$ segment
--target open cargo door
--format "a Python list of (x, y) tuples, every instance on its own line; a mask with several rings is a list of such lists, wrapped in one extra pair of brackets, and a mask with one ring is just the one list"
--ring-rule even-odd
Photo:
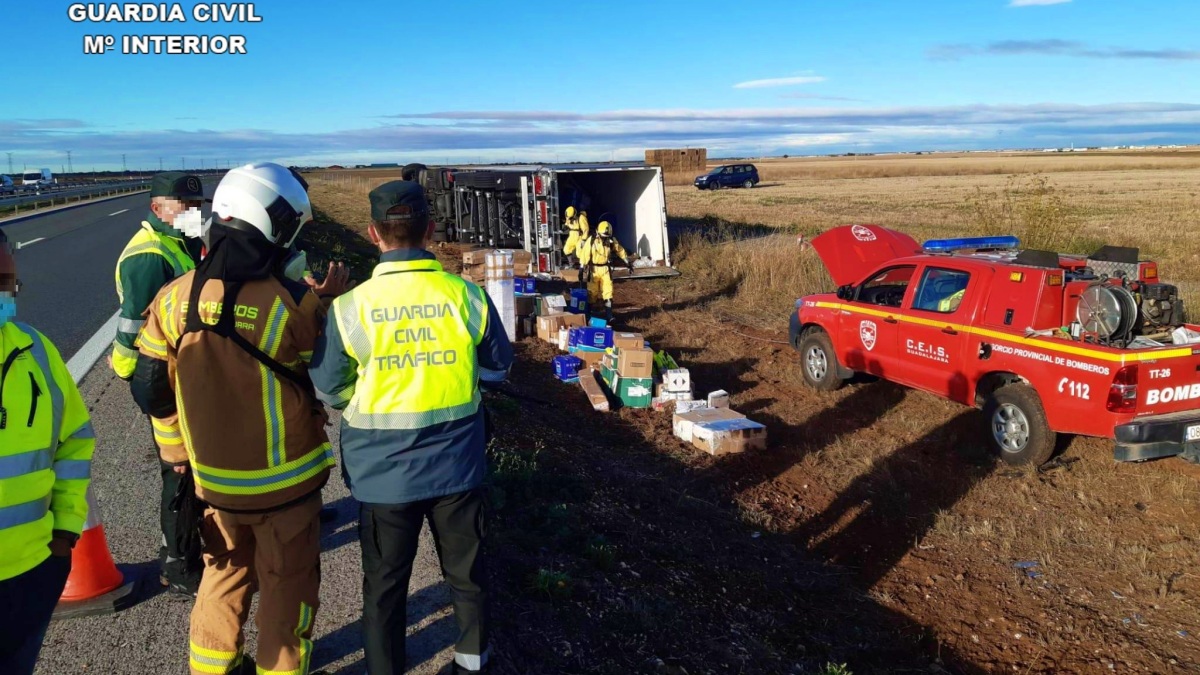
[(568, 204), (586, 210), (591, 227), (595, 228), (602, 219), (608, 219), (614, 229), (614, 235), (631, 256), (652, 261), (652, 265), (635, 268), (632, 275), (626, 269), (614, 267), (612, 273), (614, 279), (635, 279), (678, 276), (679, 272), (672, 267), (667, 233), (665, 200), (661, 168), (654, 166), (587, 165), (555, 168), (559, 209), (564, 209)]

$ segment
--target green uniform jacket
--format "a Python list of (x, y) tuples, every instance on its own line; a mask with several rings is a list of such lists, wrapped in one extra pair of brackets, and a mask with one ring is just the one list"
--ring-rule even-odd
[(115, 274), (117, 295), (120, 301), (120, 311), (116, 336), (113, 344), (112, 363), (116, 375), (126, 380), (132, 378), (136, 366), (138, 350), (135, 344), (137, 336), (144, 322), (143, 314), (162, 287), (172, 280), (193, 269), (200, 256), (201, 241), (194, 239), (185, 239), (180, 232), (166, 224), (150, 213), (119, 258)]

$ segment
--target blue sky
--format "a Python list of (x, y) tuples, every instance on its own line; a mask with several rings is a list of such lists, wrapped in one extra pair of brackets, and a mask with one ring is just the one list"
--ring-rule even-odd
[[(130, 168), (168, 167), (259, 160), (324, 163), (638, 159), (646, 147), (706, 146), (714, 156), (1197, 142), (1200, 137), (1200, 41), (1195, 34), (1200, 4), (1190, 0), (877, 0), (729, 2), (721, 13), (709, 2), (403, 2), (280, 0), (254, 3), (260, 24), (200, 24), (190, 18), (194, 2), (177, 3), (189, 18), (186, 23), (72, 23), (66, 2), (49, 0), (6, 11), (0, 51), (9, 91), (0, 97), (0, 152), (12, 152), (15, 165), (62, 167), (69, 149), (76, 168), (120, 169), (122, 152)], [(245, 35), (248, 55), (83, 55), (83, 35), (161, 34)]]

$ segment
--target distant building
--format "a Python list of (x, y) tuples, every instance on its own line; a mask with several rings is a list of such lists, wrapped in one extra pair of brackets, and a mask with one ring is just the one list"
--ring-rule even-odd
[(399, 163), (374, 163), (370, 164), (368, 168), (395, 168), (399, 167)]

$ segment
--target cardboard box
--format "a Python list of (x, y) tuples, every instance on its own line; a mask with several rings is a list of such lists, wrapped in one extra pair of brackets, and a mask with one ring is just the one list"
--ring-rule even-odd
[(535, 311), (535, 296), (527, 295), (514, 295), (514, 312), (515, 316), (521, 317), (534, 315)]
[(675, 411), (678, 413), (686, 413), (707, 408), (707, 402), (699, 400), (677, 400), (675, 403)]
[(585, 316), (581, 314), (565, 313), (563, 316), (563, 325), (569, 328), (576, 327), (585, 327)]
[(744, 419), (743, 415), (727, 408), (702, 408), (685, 413), (676, 413), (673, 417), (673, 434), (682, 440), (691, 443), (693, 434), (693, 424), (732, 419)]
[(577, 350), (573, 355), (582, 361), (585, 369), (597, 369), (602, 360), (606, 352), (596, 351)]
[(527, 317), (521, 317), (519, 324), (521, 328), (521, 338), (536, 337), (536, 327), (535, 318), (526, 316)]
[(690, 377), (690, 372), (684, 368), (665, 370), (662, 375), (663, 382), (665, 391), (674, 392), (685, 392), (690, 393), (692, 389)]
[(463, 260), (464, 266), (475, 265), (486, 265), (488, 249), (476, 249), (476, 250), (466, 251), (463, 254)]
[(722, 420), (694, 424), (692, 430), (692, 445), (712, 455), (720, 455), (743, 452), (749, 450), (765, 450), (767, 443), (767, 431), (765, 426), (751, 420), (743, 418)]
[(608, 399), (599, 383), (597, 381), (593, 372), (589, 370), (581, 372), (579, 382), (594, 410), (601, 411), (609, 411), (609, 406)]
[(566, 313), (566, 301), (562, 296), (554, 295), (545, 295), (540, 297), (535, 302), (537, 314), (540, 316), (553, 314)]
[(555, 377), (563, 381), (569, 381), (579, 376), (579, 372), (583, 366), (583, 361), (574, 356), (566, 355), (555, 356), (552, 361)]
[(645, 341), (642, 335), (638, 333), (621, 332), (623, 333), (614, 333), (613, 342), (615, 348), (619, 350), (632, 349), (641, 349), (645, 348)]
[(537, 334), (540, 339), (557, 345), (559, 328), (562, 326), (560, 313), (537, 317)]
[(616, 396), (620, 399), (623, 406), (634, 408), (650, 408), (653, 397), (653, 378), (642, 378), (624, 377), (618, 374), (613, 389)]
[(716, 408), (729, 408), (729, 394), (724, 390), (716, 390), (716, 391), (709, 393), (707, 399), (709, 407)]
[(559, 270), (559, 276), (563, 281), (574, 284), (579, 282), (580, 276), (580, 270), (573, 268)]
[(623, 377), (636, 378), (653, 378), (654, 353), (647, 349), (623, 349), (618, 352), (618, 374)]

